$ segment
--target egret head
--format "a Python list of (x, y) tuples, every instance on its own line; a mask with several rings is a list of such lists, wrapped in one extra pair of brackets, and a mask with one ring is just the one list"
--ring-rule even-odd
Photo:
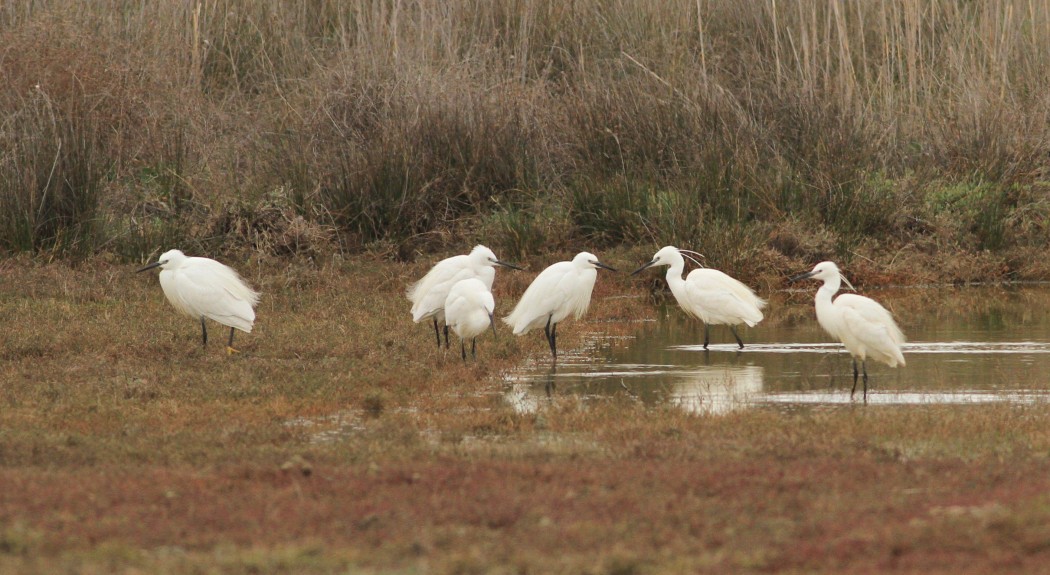
[(613, 268), (600, 262), (596, 256), (588, 252), (581, 252), (573, 258), (572, 263), (578, 267), (589, 267), (606, 269), (612, 271), (618, 271)]
[(485, 266), (502, 266), (517, 270), (523, 270), (519, 266), (502, 261), (498, 259), (492, 250), (482, 245), (476, 245), (470, 253), (471, 258), (477, 261), (478, 264)]
[(696, 259), (690, 256), (686, 255), (686, 252), (702, 257), (702, 254), (686, 250), (681, 250), (673, 246), (665, 246), (656, 253), (651, 261), (643, 265), (630, 274), (632, 275), (636, 274), (650, 267), (668, 265), (684, 265), (684, 258), (687, 257), (699, 266), (700, 264)]
[(815, 279), (827, 282), (831, 282), (841, 280), (846, 286), (855, 291), (855, 289), (841, 272), (835, 263), (829, 261), (825, 261), (818, 264), (809, 272), (790, 278), (790, 282), (805, 279)]
[(174, 249), (161, 254), (157, 261), (136, 271), (140, 272), (159, 267), (163, 269), (170, 269), (178, 267), (187, 258), (180, 250)]

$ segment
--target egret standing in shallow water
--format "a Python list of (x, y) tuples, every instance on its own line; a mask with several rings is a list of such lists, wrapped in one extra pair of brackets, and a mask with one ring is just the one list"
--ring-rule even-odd
[(227, 348), (228, 355), (238, 351), (233, 348), (234, 328), (250, 334), (255, 318), (254, 306), (258, 303), (259, 293), (247, 286), (235, 270), (214, 260), (200, 257), (188, 257), (178, 250), (170, 250), (161, 255), (157, 261), (142, 268), (138, 272), (160, 267), (159, 281), (168, 301), (179, 311), (201, 321), (203, 347), (207, 344), (206, 317), (231, 328)]
[(444, 304), (445, 323), (454, 331), (461, 341), (461, 355), (464, 362), (466, 361), (465, 341), (468, 337), (472, 340), (471, 353), (472, 358), (476, 358), (476, 337), (490, 327), (495, 337), (495, 325), (493, 315), (495, 305), (493, 295), (483, 281), (477, 278), (469, 278), (456, 282), (451, 288)]
[(597, 274), (597, 268), (617, 271), (602, 263), (591, 253), (581, 252), (570, 261), (558, 262), (544, 269), (531, 283), (512, 312), (502, 320), (512, 327), (514, 335), (522, 335), (534, 328), (543, 326), (554, 362), (557, 358), (556, 345), (556, 325), (572, 313), (577, 320), (587, 311)]
[(853, 387), (851, 391), (851, 400), (855, 392), (858, 376), (857, 360), (860, 359), (864, 386), (864, 401), (867, 401), (868, 376), (866, 372), (866, 360), (868, 356), (891, 367), (904, 366), (905, 360), (901, 351), (905, 338), (889, 311), (872, 299), (854, 294), (843, 294), (832, 300), (833, 295), (840, 289), (840, 282), (845, 282), (848, 287), (853, 287), (832, 261), (818, 263), (810, 272), (791, 277), (791, 281), (811, 278), (824, 281), (816, 293), (815, 305), (818, 322), (825, 331), (844, 345), (853, 358)]
[(445, 302), (453, 285), (460, 280), (476, 277), (484, 283), (487, 289), (491, 291), (495, 275), (494, 267), (498, 265), (521, 271), (519, 266), (500, 261), (490, 249), (482, 245), (477, 245), (469, 254), (450, 257), (440, 261), (421, 279), (410, 286), (407, 291), (407, 297), (413, 304), (411, 310), (414, 322), (418, 323), (432, 317), (439, 348), (441, 344), (441, 334), (439, 330), (439, 320), (444, 326), (445, 344), (448, 348), (448, 329), (444, 309)]
[(710, 325), (728, 324), (741, 350), (744, 345), (734, 326), (744, 324), (753, 327), (764, 318), (761, 310), (767, 303), (744, 284), (720, 271), (707, 268), (695, 269), (683, 279), (682, 275), (685, 263), (683, 255), (677, 247), (667, 246), (657, 251), (652, 260), (630, 274), (636, 274), (652, 266), (668, 265), (666, 280), (679, 305), (687, 314), (700, 319), (704, 324), (704, 349), (708, 349)]

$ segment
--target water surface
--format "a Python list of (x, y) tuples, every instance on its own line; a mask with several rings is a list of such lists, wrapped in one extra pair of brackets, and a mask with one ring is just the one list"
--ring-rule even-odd
[[(852, 381), (852, 361), (841, 345), (832, 341), (817, 325), (811, 297), (815, 291), (774, 296), (766, 320), (753, 329), (737, 328), (747, 345), (740, 351), (726, 326), (712, 326), (709, 350), (702, 350), (703, 324), (683, 316), (672, 299), (652, 305), (652, 315), (623, 337), (623, 329), (595, 323), (567, 324), (563, 329), (585, 329), (589, 331), (586, 348), (562, 354), (552, 370), (549, 356), (534, 359), (506, 377), (506, 399), (517, 409), (530, 412), (555, 395), (575, 394), (587, 400), (600, 400), (616, 394), (629, 393), (649, 405), (673, 405), (695, 412), (718, 413), (749, 407), (849, 404)], [(873, 361), (868, 363), (870, 405), (1028, 403), (1050, 401), (1050, 285), (1016, 285), (898, 289), (863, 292), (891, 309), (909, 340), (904, 349), (907, 367), (892, 369)], [(862, 384), (858, 384), (855, 402), (860, 402)]]

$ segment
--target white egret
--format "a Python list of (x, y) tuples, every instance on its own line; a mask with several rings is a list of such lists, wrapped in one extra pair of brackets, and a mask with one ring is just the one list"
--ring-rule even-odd
[(492, 293), (482, 280), (475, 278), (468, 278), (457, 282), (452, 286), (444, 304), (445, 323), (454, 331), (461, 341), (461, 357), (466, 362), (465, 340), (469, 337), (472, 341), (471, 356), (476, 359), (476, 337), (490, 327), (495, 337), (495, 323), (493, 317), (495, 304)]
[(512, 327), (514, 335), (522, 335), (534, 328), (543, 327), (554, 361), (557, 357), (556, 346), (556, 325), (572, 313), (577, 320), (587, 311), (597, 274), (596, 268), (603, 268), (612, 271), (616, 270), (600, 262), (596, 256), (587, 252), (581, 252), (570, 261), (558, 262), (544, 269), (533, 281), (526, 290), (512, 312), (502, 320)]
[(870, 357), (891, 367), (904, 366), (905, 360), (901, 351), (905, 338), (889, 311), (873, 299), (855, 294), (843, 294), (832, 300), (833, 295), (840, 289), (840, 282), (845, 282), (849, 289), (853, 287), (833, 262), (826, 261), (818, 264), (809, 272), (790, 278), (793, 281), (810, 278), (822, 280), (823, 284), (818, 290), (815, 297), (815, 305), (818, 322), (825, 331), (844, 345), (853, 358), (853, 387), (851, 391), (851, 399), (855, 392), (858, 376), (857, 360), (860, 359), (864, 386), (864, 399), (866, 403), (868, 376), (866, 372), (866, 358)]
[(762, 308), (766, 305), (766, 301), (757, 296), (748, 286), (720, 271), (707, 268), (694, 269), (683, 279), (685, 260), (680, 250), (672, 246), (667, 246), (657, 251), (652, 260), (630, 274), (636, 274), (652, 266), (668, 265), (666, 280), (680, 307), (689, 315), (700, 319), (704, 324), (704, 349), (708, 349), (710, 325), (728, 324), (741, 350), (745, 346), (735, 328), (736, 325), (743, 324), (753, 327), (763, 319)]
[(247, 286), (235, 270), (215, 260), (199, 257), (188, 257), (178, 250), (171, 250), (162, 254), (157, 261), (142, 268), (138, 272), (160, 267), (159, 280), (164, 293), (171, 304), (179, 311), (192, 317), (200, 319), (203, 345), (207, 346), (207, 330), (205, 319), (209, 318), (231, 329), (227, 347), (227, 354), (238, 352), (233, 348), (234, 328), (250, 334), (255, 318), (254, 306), (258, 303), (260, 294)]
[(432, 317), (439, 348), (441, 344), (441, 334), (439, 330), (439, 320), (444, 326), (445, 344), (448, 348), (448, 330), (444, 310), (445, 302), (452, 286), (458, 281), (474, 277), (480, 279), (491, 292), (495, 271), (494, 266), (502, 266), (518, 270), (522, 270), (518, 266), (499, 260), (490, 249), (482, 245), (477, 245), (469, 254), (450, 257), (435, 264), (427, 274), (408, 288), (407, 297), (413, 304), (411, 310), (414, 322), (418, 323)]

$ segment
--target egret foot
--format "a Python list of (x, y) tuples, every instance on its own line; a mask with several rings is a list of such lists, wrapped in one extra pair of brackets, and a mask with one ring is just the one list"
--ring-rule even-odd
[(733, 325), (730, 325), (730, 329), (737, 342), (739, 347), (738, 349), (744, 349), (744, 344)]
[(230, 327), (230, 333), (228, 341), (226, 348), (228, 356), (232, 356), (235, 353), (239, 353), (239, 350), (233, 348), (234, 332), (235, 334), (234, 328)]

